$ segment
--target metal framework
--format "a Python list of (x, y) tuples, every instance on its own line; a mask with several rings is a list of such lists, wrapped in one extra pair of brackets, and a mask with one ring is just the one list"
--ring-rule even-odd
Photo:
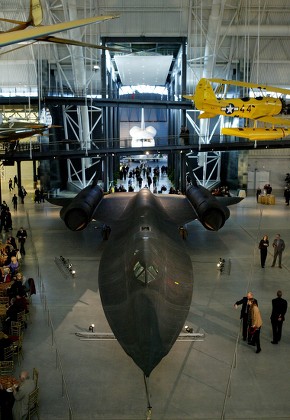
[[(208, 152), (199, 153), (195, 153), (191, 152), (187, 154), (187, 159), (196, 160), (196, 166), (189, 175), (192, 175), (199, 183), (205, 187), (207, 187), (215, 183), (220, 182), (221, 156), (221, 152), (217, 151), (213, 151), (210, 155)], [(210, 144), (211, 141), (216, 134), (219, 136), (219, 131), (221, 120), (219, 117), (210, 132), (208, 124), (206, 127), (206, 134), (204, 135), (201, 134), (202, 128), (202, 123), (205, 121), (200, 121), (201, 125), (199, 127), (191, 116), (192, 113), (196, 113), (199, 111), (194, 110), (186, 112), (187, 121), (194, 131), (198, 136), (199, 140), (199, 145), (206, 144)], [(197, 173), (202, 166), (202, 178), (198, 177)], [(209, 170), (208, 168), (212, 168)]]
[[(84, 48), (66, 45), (67, 53), (60, 57), (58, 48), (54, 44), (53, 49), (57, 71), (57, 76), (58, 90), (63, 93), (64, 85), (72, 95), (86, 95), (89, 90), (91, 95), (96, 94), (93, 84), (96, 75), (93, 69), (93, 63), (96, 63), (96, 57), (91, 49), (89, 57), (85, 56), (83, 49)], [(81, 150), (89, 150), (93, 147), (97, 147), (92, 140), (92, 134), (96, 126), (102, 124), (102, 109), (86, 104), (84, 105), (78, 105), (74, 108), (70, 106), (63, 105), (63, 120), (64, 124), (65, 138), (69, 139), (68, 134), (70, 130), (74, 137), (72, 140), (78, 142)], [(82, 158), (79, 165), (75, 165), (69, 158), (67, 162), (68, 181), (79, 188), (85, 188), (91, 179), (87, 180), (86, 170), (91, 166), (96, 164), (96, 162), (92, 163), (92, 159), (88, 158)], [(72, 20), (77, 18), (77, 1), (73, 0), (68, 3), (62, 0), (62, 8), (65, 20)], [(59, 8), (55, 9), (57, 13), (55, 13), (53, 7), (49, 8), (46, 4), (50, 22), (54, 24), (58, 19)], [(67, 76), (67, 66), (71, 66), (73, 77), (73, 86)], [(80, 29), (76, 29), (73, 35), (81, 41), (83, 33)], [(87, 81), (87, 62), (89, 62), (90, 68), (90, 75)], [(95, 13), (95, 10), (90, 10), (90, 14)], [(84, 5), (84, 15), (86, 12), (85, 3)], [(66, 146), (69, 151), (69, 143)]]
[[(92, 140), (92, 134), (97, 126), (102, 126), (102, 109), (94, 106), (78, 106), (76, 107), (63, 105), (63, 121), (64, 125), (65, 139), (70, 140), (79, 145), (79, 148), (87, 154), (87, 151), (93, 148), (98, 149), (98, 144)], [(76, 166), (71, 159), (67, 159), (68, 181), (79, 188), (85, 188), (91, 181), (91, 179), (87, 180), (86, 169), (95, 165), (100, 161), (98, 160), (93, 163), (91, 158), (81, 158), (81, 167)], [(66, 145), (67, 150), (70, 150), (69, 141)], [(69, 132), (73, 134), (74, 138), (70, 139)]]
[[(166, 30), (159, 33), (173, 39), (178, 34), (187, 37), (187, 48), (179, 60), (180, 66), (171, 87), (173, 95), (184, 93), (184, 81), (189, 89), (193, 89), (199, 79), (205, 77), (233, 78), (255, 82), (264, 81), (269, 84), (286, 86), (290, 84), (288, 52), (289, 35), (288, 26), (290, 8), (286, 1), (277, 0), (278, 15), (275, 14), (275, 7), (264, 2), (214, 0), (206, 2), (198, 0), (174, 3), (165, 8), (163, 4), (148, 5), (137, 1), (128, 8), (125, 3), (116, 6), (112, 1), (97, 3), (93, 0), (84, 0), (80, 3), (75, 0), (52, 0), (43, 4), (46, 23), (57, 23), (61, 20), (69, 20), (83, 16), (106, 13), (115, 10), (122, 13), (122, 20), (114, 26), (112, 33), (115, 37), (124, 32), (124, 25), (128, 27), (128, 38), (138, 38), (140, 28), (130, 24), (135, 22), (135, 16), (142, 13), (142, 36), (150, 38), (159, 19), (161, 30), (170, 17), (174, 23)], [(45, 90), (55, 88), (61, 93), (75, 96), (84, 93), (89, 97), (97, 94), (97, 85), (107, 90), (110, 83), (108, 94), (112, 94), (112, 77), (103, 53), (101, 62), (99, 51), (84, 49), (79, 47), (38, 44), (25, 47), (31, 53), (26, 57), (18, 55), (17, 68), (25, 69), (26, 83), (21, 79), (23, 91), (25, 83), (27, 92), (35, 87), (36, 74), (40, 102), (44, 98)], [(68, 132), (72, 132), (82, 151), (97, 147), (92, 137), (93, 125), (103, 123), (105, 141), (109, 144), (112, 133), (117, 121), (117, 115), (106, 110), (91, 124), (90, 105), (77, 105), (76, 118), (69, 119), (66, 115), (63, 116)], [(197, 122), (192, 115), (192, 111), (183, 110), (179, 112), (170, 112), (169, 131), (171, 135), (176, 135), (181, 124), (185, 122), (199, 137), (200, 146), (210, 143), (222, 121), (218, 120), (213, 127), (207, 122)], [(220, 151), (214, 157), (209, 153), (202, 155), (187, 154), (188, 160), (196, 160), (196, 169), (193, 173), (204, 186), (210, 181), (219, 181), (221, 158)], [(68, 35), (80, 40), (100, 43), (100, 34), (101, 28), (97, 25), (93, 28), (78, 29)], [(81, 180), (82, 185), (86, 186), (85, 173), (91, 163), (89, 159), (83, 158), (82, 169), (69, 162), (69, 178)], [(27, 19), (27, 9), (19, 6), (18, 18)], [(17, 85), (7, 78), (3, 82), (3, 89)], [(93, 68), (93, 64), (101, 64), (101, 72), (96, 72)], [(3, 5), (4, 15), (11, 12), (9, 3), (9, 8)], [(104, 32), (104, 36), (110, 38), (110, 29)], [(19, 5), (24, 5), (29, 3), (19, 0)], [(1, 29), (5, 30), (6, 26), (1, 23)], [(6, 61), (11, 65), (13, 58)], [(8, 19), (14, 17), (7, 14)], [(118, 105), (112, 105), (116, 110)], [(215, 179), (209, 180), (210, 175)]]

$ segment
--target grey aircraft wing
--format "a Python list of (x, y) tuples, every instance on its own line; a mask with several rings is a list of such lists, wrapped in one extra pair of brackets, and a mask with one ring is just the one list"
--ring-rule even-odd
[[(239, 197), (214, 197), (208, 190), (201, 186), (192, 185), (187, 190), (185, 196), (172, 194), (166, 195), (159, 194), (155, 196), (171, 221), (179, 226), (194, 220), (198, 219), (206, 229), (213, 230), (219, 230), (228, 218), (230, 214), (227, 206), (231, 204), (235, 204), (243, 199)], [(85, 228), (90, 221), (94, 219), (109, 225), (117, 223), (124, 213), (128, 204), (134, 196), (139, 194), (135, 192), (129, 193), (125, 192), (110, 194), (104, 194), (102, 190), (98, 185), (92, 184), (83, 189), (75, 198), (63, 201), (64, 205), (60, 213), (61, 217), (71, 230), (81, 230)], [(51, 203), (61, 205), (62, 199), (48, 199)], [(144, 204), (144, 212), (146, 212), (146, 201)]]

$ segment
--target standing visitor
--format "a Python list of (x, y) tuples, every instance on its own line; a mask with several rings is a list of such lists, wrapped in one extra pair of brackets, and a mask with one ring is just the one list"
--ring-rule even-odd
[(258, 309), (257, 302), (252, 297), (249, 301), (250, 310), (249, 317), (249, 332), (252, 336), (252, 340), (248, 343), (255, 346), (256, 344), (256, 353), (260, 353), (261, 352), (260, 339), (260, 332), (262, 324), (262, 319), (259, 308)]
[(286, 300), (282, 298), (282, 291), (278, 289), (277, 294), (277, 298), (273, 299), (272, 302), (272, 313), (270, 318), (271, 320), (273, 335), (273, 340), (270, 342), (273, 344), (277, 344), (281, 340), (282, 330), (283, 323), (285, 319), (285, 315), (287, 311), (287, 302)]
[(281, 238), (280, 234), (277, 234), (275, 239), (274, 240), (272, 245), (274, 249), (274, 256), (271, 268), (275, 266), (277, 257), (279, 257), (279, 268), (282, 268), (282, 254), (285, 249), (285, 243), (283, 239)]
[(16, 235), (17, 238), (20, 246), (19, 247), (19, 248), (21, 255), (25, 255), (25, 250), (24, 245), (27, 238), (27, 234), (26, 230), (21, 227), (18, 231)]
[(12, 198), (12, 201), (14, 210), (16, 210), (17, 212), (18, 198), (15, 193)]
[[(242, 321), (242, 328), (243, 340), (246, 341), (247, 339), (248, 332), (249, 312), (250, 311), (249, 300), (253, 298), (253, 293), (249, 291), (246, 296), (245, 296), (234, 304), (235, 310), (240, 305), (242, 305), (241, 311), (240, 318)], [(257, 302), (256, 300), (255, 298), (255, 302)]]
[(266, 235), (264, 235), (262, 239), (261, 239), (259, 244), (260, 254), (261, 267), (264, 269), (267, 256), (267, 251), (269, 244), (268, 236)]
[(8, 182), (9, 189), (10, 193), (13, 189), (13, 182), (11, 178), (10, 178)]

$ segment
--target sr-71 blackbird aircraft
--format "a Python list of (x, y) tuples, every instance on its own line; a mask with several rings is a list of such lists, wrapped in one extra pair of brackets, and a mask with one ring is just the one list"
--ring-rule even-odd
[[(290, 129), (285, 127), (290, 126), (290, 120), (277, 116), (287, 113), (287, 108), (285, 100), (281, 97), (271, 97), (269, 92), (274, 92), (280, 95), (290, 95), (290, 90), (270, 86), (266, 86), (250, 83), (219, 79), (208, 79), (202, 78), (197, 85), (195, 94), (191, 96), (185, 95), (184, 97), (194, 101), (196, 108), (202, 112), (199, 116), (200, 119), (207, 118), (212, 118), (221, 115), (234, 118), (235, 117), (246, 119), (254, 120), (254, 127), (222, 127), (222, 134), (246, 138), (250, 140), (270, 140), (279, 139), (290, 135)], [(210, 83), (218, 83), (222, 85), (231, 85), (245, 87), (249, 89), (259, 89), (259, 95), (256, 91), (254, 97), (234, 98), (225, 98), (221, 99), (216, 96)], [(257, 121), (272, 125), (270, 127), (257, 127)]]
[(212, 231), (218, 231), (230, 216), (228, 205), (235, 204), (242, 200), (238, 197), (215, 197), (203, 186), (189, 185), (185, 195), (155, 195), (146, 187), (135, 193), (119, 193), (104, 195), (101, 187), (93, 184), (84, 188), (74, 199), (48, 199), (53, 204), (64, 205), (59, 214), (71, 231), (79, 231), (85, 228), (91, 220), (95, 219), (110, 226), (111, 232), (101, 258), (99, 270), (99, 290), (104, 311), (109, 324), (118, 342), (144, 373), (144, 378), (148, 378), (152, 371), (170, 350), (185, 324), (192, 298), (193, 284), (193, 273), (191, 261), (179, 232), (179, 227), (190, 221), (198, 219), (205, 228)]
[[(0, 32), (0, 47), (9, 45), (28, 40), (34, 40), (58, 43), (96, 48), (107, 49), (107, 48), (93, 44), (83, 43), (79, 41), (54, 37), (50, 36), (52, 34), (88, 25), (97, 22), (101, 22), (119, 17), (120, 16), (98, 16), (59, 23), (51, 25), (42, 26), (42, 8), (40, 0), (30, 0), (30, 15), (28, 21), (24, 22), (10, 19), (1, 18), (0, 20), (18, 25), (7, 32)], [(32, 25), (32, 28), (27, 28)]]

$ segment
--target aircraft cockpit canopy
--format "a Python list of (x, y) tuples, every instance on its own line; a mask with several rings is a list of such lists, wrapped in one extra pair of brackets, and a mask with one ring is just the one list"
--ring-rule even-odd
[(135, 264), (133, 271), (134, 269), (134, 274), (137, 280), (141, 281), (145, 285), (146, 285), (157, 278), (158, 274), (158, 268), (155, 266), (151, 265), (147, 267), (139, 261)]

